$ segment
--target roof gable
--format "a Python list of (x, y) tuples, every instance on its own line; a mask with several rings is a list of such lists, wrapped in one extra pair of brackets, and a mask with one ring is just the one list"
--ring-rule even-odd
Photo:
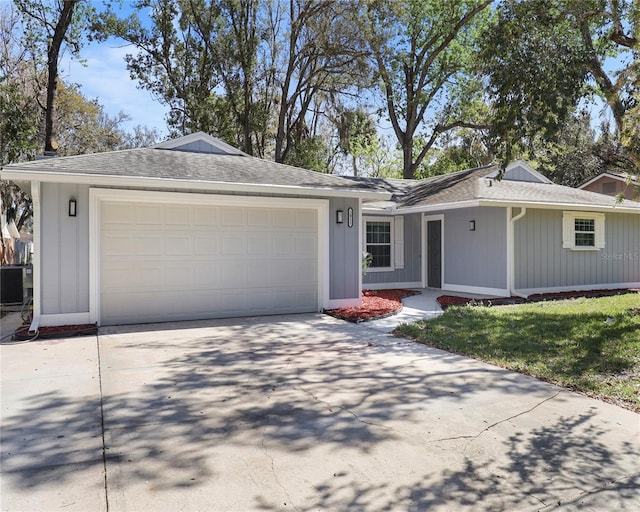
[(594, 177), (583, 183), (576, 188), (583, 189), (588, 186), (604, 178), (611, 179), (622, 182), (627, 182), (629, 179), (634, 186), (640, 186), (640, 176), (628, 175), (627, 174), (610, 171), (608, 172), (604, 172)]
[[(502, 176), (502, 180), (549, 184), (553, 183), (552, 181), (531, 167), (528, 163), (523, 160), (518, 160), (508, 165), (504, 171)], [(498, 172), (494, 173), (496, 174), (489, 176), (492, 178), (497, 178)]]
[(197, 132), (188, 135), (173, 139), (151, 146), (153, 149), (160, 149), (200, 153), (225, 155), (248, 156), (247, 154), (215, 137), (202, 132)]

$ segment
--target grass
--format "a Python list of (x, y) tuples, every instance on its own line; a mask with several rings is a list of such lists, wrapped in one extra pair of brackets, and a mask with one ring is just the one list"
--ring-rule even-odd
[(586, 298), (494, 307), (472, 306), (450, 307), (441, 317), (398, 327), (393, 334), (409, 337), (421, 343), (488, 362), (575, 390), (622, 406), (640, 413), (640, 294), (632, 293), (602, 298)]

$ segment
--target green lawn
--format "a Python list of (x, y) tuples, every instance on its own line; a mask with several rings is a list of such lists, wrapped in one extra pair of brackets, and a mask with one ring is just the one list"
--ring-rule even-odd
[(409, 337), (424, 344), (485, 361), (589, 394), (640, 412), (640, 293), (600, 298), (587, 298), (493, 307), (473, 306), (451, 307), (439, 318), (398, 327), (393, 334)]

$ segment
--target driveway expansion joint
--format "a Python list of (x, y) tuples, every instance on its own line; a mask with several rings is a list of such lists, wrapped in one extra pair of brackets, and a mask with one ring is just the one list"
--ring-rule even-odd
[(94, 337), (96, 342), (97, 360), (98, 379), (100, 398), (100, 420), (102, 444), (102, 452), (104, 480), (105, 502), (105, 508), (106, 512), (109, 512), (108, 486), (107, 463), (107, 459), (108, 457), (107, 452), (105, 430), (104, 399), (102, 381), (102, 369), (99, 338), (99, 334)]

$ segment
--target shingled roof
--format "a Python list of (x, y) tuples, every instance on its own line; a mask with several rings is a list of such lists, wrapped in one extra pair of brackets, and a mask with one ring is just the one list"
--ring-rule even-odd
[(400, 212), (408, 210), (432, 210), (440, 207), (470, 204), (503, 205), (540, 205), (564, 207), (594, 208), (598, 209), (612, 207), (640, 212), (640, 203), (626, 200), (617, 203), (610, 197), (600, 194), (549, 183), (537, 183), (503, 179), (497, 180), (493, 178), (498, 166), (491, 165), (419, 180), (408, 180), (406, 185), (400, 186), (393, 180), (379, 179), (376, 185), (371, 184), (370, 179), (366, 180), (372, 186), (393, 192), (392, 199), (385, 201), (371, 201), (364, 204), (367, 210), (394, 210)]
[(76, 183), (107, 184), (117, 179), (138, 182), (142, 186), (160, 185), (181, 188), (189, 188), (197, 184), (201, 187), (215, 189), (217, 185), (259, 186), (316, 191), (327, 191), (352, 192), (354, 196), (387, 198), (388, 193), (373, 190), (365, 183), (358, 183), (339, 176), (321, 173), (253, 157), (240, 153), (200, 152), (155, 147), (51, 158), (4, 166), (2, 174), (6, 179), (39, 179), (43, 181), (72, 181)]

